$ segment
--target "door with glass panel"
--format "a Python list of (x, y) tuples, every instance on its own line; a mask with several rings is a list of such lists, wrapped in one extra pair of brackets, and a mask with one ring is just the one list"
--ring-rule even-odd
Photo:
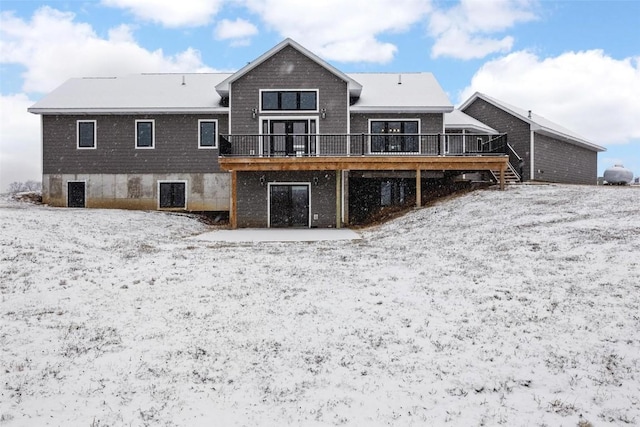
[(315, 133), (315, 121), (311, 120), (271, 120), (264, 123), (263, 134), (268, 134), (266, 151), (268, 156), (306, 156), (315, 152), (314, 142), (310, 135)]
[(309, 184), (272, 184), (269, 189), (270, 193), (269, 208), (269, 227), (309, 227)]

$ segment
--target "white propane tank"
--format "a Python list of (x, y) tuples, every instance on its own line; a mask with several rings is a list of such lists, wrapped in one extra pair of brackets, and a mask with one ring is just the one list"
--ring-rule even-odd
[(608, 184), (625, 185), (631, 183), (633, 179), (633, 172), (627, 169), (622, 165), (618, 164), (606, 169), (604, 173), (604, 179)]

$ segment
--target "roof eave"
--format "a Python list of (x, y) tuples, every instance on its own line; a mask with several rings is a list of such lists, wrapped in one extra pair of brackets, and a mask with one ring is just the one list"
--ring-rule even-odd
[(165, 108), (43, 108), (33, 107), (26, 110), (34, 114), (75, 114), (79, 115), (98, 114), (136, 114), (159, 113), (167, 114), (176, 113), (180, 114), (205, 113), (229, 113), (229, 107), (205, 107)]
[(355, 105), (350, 107), (350, 112), (377, 113), (447, 113), (453, 111), (453, 106), (377, 106), (359, 106)]

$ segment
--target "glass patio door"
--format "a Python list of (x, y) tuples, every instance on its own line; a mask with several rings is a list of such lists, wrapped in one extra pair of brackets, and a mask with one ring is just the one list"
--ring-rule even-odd
[(303, 184), (270, 184), (269, 223), (269, 227), (309, 227), (309, 185)]
[(273, 156), (305, 156), (310, 154), (314, 149), (310, 144), (309, 134), (315, 132), (315, 121), (303, 120), (271, 120), (265, 123), (266, 133), (270, 135), (269, 142), (269, 150), (268, 155)]

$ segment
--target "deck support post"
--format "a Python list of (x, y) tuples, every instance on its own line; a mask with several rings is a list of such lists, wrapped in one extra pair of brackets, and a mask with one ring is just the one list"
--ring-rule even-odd
[(336, 170), (336, 228), (341, 228), (342, 224), (342, 220), (341, 216), (342, 210), (342, 170)]
[(231, 170), (231, 188), (230, 207), (230, 211), (229, 215), (230, 225), (232, 229), (237, 229), (237, 170)]
[(505, 165), (503, 164), (501, 164), (500, 169), (500, 190), (505, 190)]
[(422, 205), (421, 201), (422, 197), (421, 186), (421, 170), (417, 168), (416, 173), (416, 207), (421, 207)]
[(342, 212), (343, 214), (342, 223), (347, 225), (350, 223), (349, 202), (349, 187), (350, 183), (349, 176), (349, 171), (341, 171), (342, 179)]

